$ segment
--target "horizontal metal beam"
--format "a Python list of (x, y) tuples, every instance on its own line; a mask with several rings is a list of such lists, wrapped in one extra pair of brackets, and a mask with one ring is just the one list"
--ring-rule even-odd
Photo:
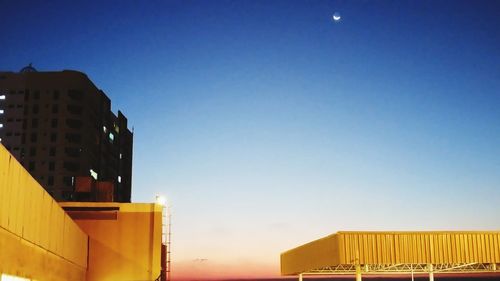
[[(402, 274), (406, 273), (421, 274), (427, 274), (431, 272), (436, 273), (492, 273), (496, 272), (500, 273), (500, 264), (480, 263), (469, 263), (467, 264), (453, 263), (447, 264), (371, 264), (359, 265), (361, 269), (361, 274)], [(305, 275), (331, 275), (356, 274), (356, 264), (343, 264), (341, 265), (331, 266), (312, 270), (301, 273)]]

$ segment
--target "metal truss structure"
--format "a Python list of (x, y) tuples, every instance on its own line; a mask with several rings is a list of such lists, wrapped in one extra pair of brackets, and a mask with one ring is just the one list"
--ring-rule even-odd
[(358, 266), (362, 274), (392, 274), (413, 273), (415, 274), (432, 272), (437, 273), (474, 273), (499, 272), (500, 264), (475, 263), (463, 264), (455, 264), (437, 264), (433, 265), (427, 264), (384, 264), (362, 265), (357, 266), (354, 264), (343, 264), (335, 266), (331, 266), (302, 273), (305, 275), (327, 275), (331, 274), (348, 275), (356, 274)]
[(361, 275), (374, 275), (379, 274), (388, 275), (392, 274), (396, 275), (409, 274), (413, 277), (414, 274), (428, 274), (431, 281), (434, 280), (434, 274), (437, 273), (442, 274), (451, 273), (455, 274), (466, 273), (500, 273), (500, 264), (488, 263), (451, 263), (447, 264), (367, 264), (363, 265), (355, 264), (344, 264), (316, 269), (299, 274), (299, 280), (302, 280), (304, 275), (355, 275), (357, 280), (361, 281)]

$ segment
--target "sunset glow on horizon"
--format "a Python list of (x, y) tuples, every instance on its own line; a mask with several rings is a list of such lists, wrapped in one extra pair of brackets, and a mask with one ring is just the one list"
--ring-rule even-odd
[(173, 280), (212, 280), (235, 279), (263, 279), (280, 277), (279, 269), (274, 264), (266, 263), (250, 263), (244, 262), (238, 263), (234, 262), (216, 263), (208, 261), (198, 261), (188, 261), (184, 262), (180, 261), (176, 262), (176, 268), (173, 269), (172, 274)]

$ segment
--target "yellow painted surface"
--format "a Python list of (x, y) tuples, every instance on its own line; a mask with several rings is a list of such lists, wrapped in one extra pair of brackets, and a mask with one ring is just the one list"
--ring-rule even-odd
[(500, 263), (500, 231), (468, 231), (462, 232), (444, 231), (442, 232), (340, 232), (295, 248), (281, 254), (281, 271), (283, 275), (290, 275), (330, 266), (342, 264), (431, 264), (466, 263)]
[(78, 227), (50, 196), (8, 152), (4, 147), (0, 144), (0, 273), (40, 280), (86, 280), (88, 236)]
[[(88, 211), (74, 211), (79, 214), (86, 213), (88, 218), (75, 218), (75, 222), (89, 235), (90, 239), (88, 281), (101, 281), (140, 280), (154, 280), (160, 275), (161, 265), (161, 237), (162, 209), (160, 205), (152, 204), (120, 203), (63, 202), (61, 206), (67, 208), (94, 208)], [(116, 211), (116, 219), (99, 217), (100, 213), (111, 213)], [(115, 211), (99, 211), (95, 208), (111, 208), (109, 207), (120, 208)]]
[[(293, 274), (307, 271), (313, 268), (320, 268), (324, 266), (324, 264), (339, 264), (339, 254), (338, 239), (336, 235), (331, 235), (298, 247), (292, 250), (286, 252), (281, 255), (281, 272), (284, 274)], [(314, 258), (311, 256), (314, 255)]]

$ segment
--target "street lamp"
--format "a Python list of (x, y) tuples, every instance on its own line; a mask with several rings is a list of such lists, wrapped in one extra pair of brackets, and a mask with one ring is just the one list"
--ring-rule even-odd
[(170, 206), (167, 206), (167, 197), (160, 195), (156, 195), (156, 204), (160, 205), (162, 209), (162, 252), (164, 246), (165, 252), (164, 257), (162, 253), (162, 267), (164, 267), (164, 271), (161, 276), (164, 276), (160, 280), (170, 281), (171, 263), (170, 259), (171, 249), (171, 221)]
[(156, 203), (163, 206), (166, 206), (167, 201), (165, 196), (159, 195), (157, 195), (156, 198)]

